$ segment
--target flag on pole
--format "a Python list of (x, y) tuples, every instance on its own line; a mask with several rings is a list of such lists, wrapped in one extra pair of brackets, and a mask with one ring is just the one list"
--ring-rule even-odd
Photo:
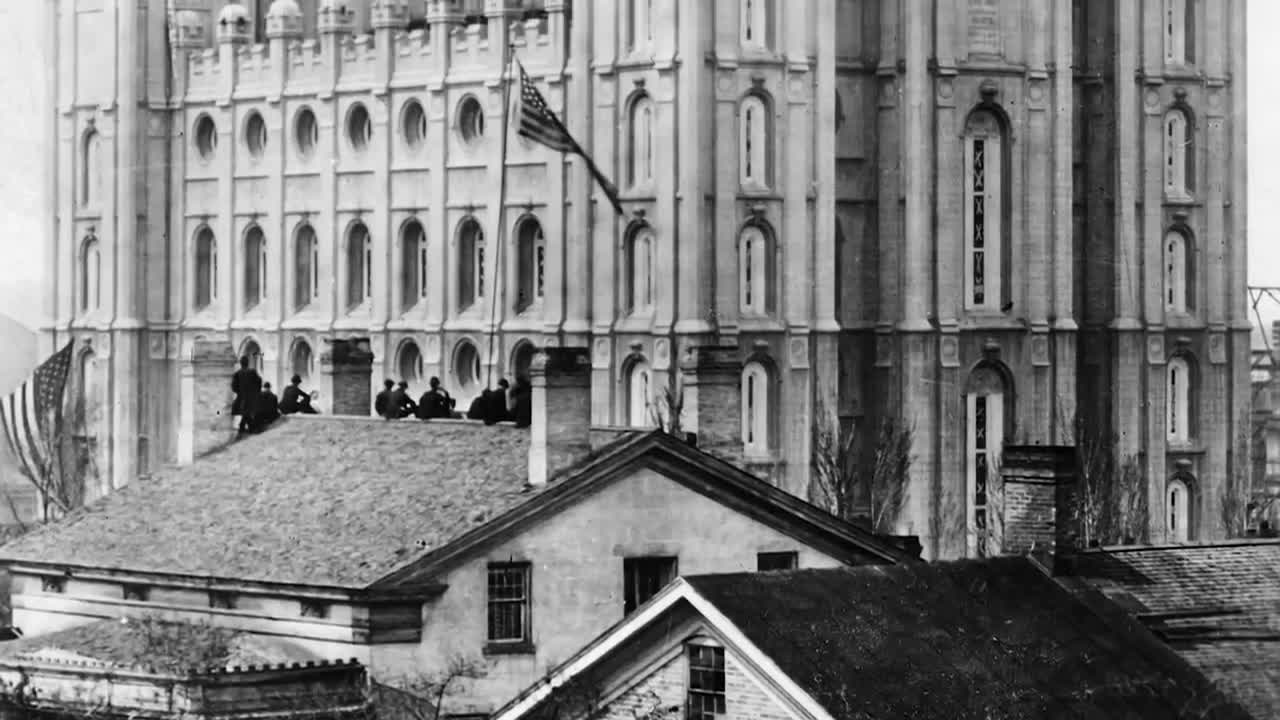
[(571, 135), (560, 120), (548, 106), (544, 98), (529, 78), (522, 65), (516, 60), (520, 75), (520, 92), (516, 112), (516, 128), (519, 135), (557, 151), (577, 154), (581, 157), (619, 215), (626, 215), (619, 200), (617, 188), (605, 178), (588, 155)]
[(53, 437), (61, 418), (63, 397), (70, 366), (74, 341), (71, 341), (37, 367), (18, 389), (0, 401), (0, 421), (9, 447), (24, 473), (37, 483), (43, 485), (49, 470), (56, 461)]

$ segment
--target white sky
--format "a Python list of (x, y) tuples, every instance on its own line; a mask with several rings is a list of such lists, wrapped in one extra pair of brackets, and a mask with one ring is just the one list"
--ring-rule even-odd
[[(42, 76), (49, 64), (45, 61), (41, 12), (46, 2), (31, 0), (0, 0), (0, 27), (15, 29), (0, 46), (0, 165), (0, 279), (0, 311), (34, 328), (41, 321), (43, 297), (42, 246), (46, 240), (42, 216), (46, 189), (43, 182), (42, 127), (49, 109), (43, 107)], [(1280, 27), (1280, 3), (1275, 0), (1249, 0), (1248, 81), (1250, 163), (1249, 168), (1249, 200), (1250, 284), (1280, 285), (1280, 245), (1271, 238), (1280, 225), (1280, 133), (1268, 131), (1280, 125), (1280, 44), (1266, 29)], [(1280, 315), (1280, 306), (1270, 314)]]

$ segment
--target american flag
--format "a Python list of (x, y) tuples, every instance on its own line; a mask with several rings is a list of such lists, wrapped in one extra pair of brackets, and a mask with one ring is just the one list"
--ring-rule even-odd
[(617, 190), (601, 173), (592, 160), (571, 135), (560, 120), (548, 106), (544, 98), (530, 79), (522, 65), (516, 60), (520, 75), (520, 95), (516, 110), (516, 126), (518, 135), (557, 151), (577, 154), (582, 157), (589, 170), (597, 181), (619, 215), (625, 215), (619, 199)]
[(44, 483), (48, 472), (54, 462), (53, 436), (61, 419), (63, 396), (71, 362), (74, 341), (71, 341), (35, 369), (30, 377), (15, 391), (0, 401), (0, 422), (10, 449), (25, 473), (35, 482)]

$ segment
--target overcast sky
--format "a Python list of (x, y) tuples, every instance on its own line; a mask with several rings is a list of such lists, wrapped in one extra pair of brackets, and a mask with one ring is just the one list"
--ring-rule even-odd
[[(44, 202), (41, 126), (47, 116), (40, 79), (48, 65), (44, 53), (40, 11), (46, 2), (34, 0), (0, 0), (0, 27), (12, 29), (0, 51), (0, 137), (0, 229), (0, 313), (5, 313), (34, 328), (41, 322), (43, 297), (42, 244), (47, 241), (42, 215)], [(1280, 3), (1275, 0), (1249, 0), (1248, 79), (1250, 164), (1249, 169), (1249, 198), (1250, 284), (1280, 285), (1280, 245), (1272, 236), (1280, 222), (1280, 133), (1267, 131), (1280, 126), (1280, 43), (1266, 29), (1280, 27)]]

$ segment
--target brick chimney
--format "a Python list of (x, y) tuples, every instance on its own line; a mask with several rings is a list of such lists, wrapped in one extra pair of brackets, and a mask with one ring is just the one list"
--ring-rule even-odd
[(735, 462), (741, 462), (743, 450), (741, 407), (741, 376), (743, 367), (737, 347), (689, 347), (680, 361), (683, 391), (682, 428), (701, 450)]
[(235, 352), (228, 341), (197, 338), (182, 359), (180, 367), (180, 422), (178, 436), (178, 461), (183, 464), (192, 462), (196, 458), (234, 440), (236, 432), (231, 413), (232, 396), (230, 388), (231, 377), (237, 368)]
[(326, 347), (320, 357), (320, 378), (321, 396), (320, 401), (330, 414), (367, 416), (371, 414), (371, 384), (374, 355), (368, 337), (343, 339), (325, 339)]
[(1011, 555), (1033, 554), (1049, 556), (1057, 573), (1063, 560), (1074, 547), (1075, 535), (1071, 520), (1071, 505), (1076, 477), (1075, 448), (1068, 446), (1005, 446), (1001, 466), (1003, 513), (1002, 554)]
[(576, 347), (549, 347), (541, 350), (534, 357), (530, 368), (532, 417), (528, 467), (530, 485), (544, 486), (554, 473), (590, 452), (591, 402), (591, 363), (588, 349)]

